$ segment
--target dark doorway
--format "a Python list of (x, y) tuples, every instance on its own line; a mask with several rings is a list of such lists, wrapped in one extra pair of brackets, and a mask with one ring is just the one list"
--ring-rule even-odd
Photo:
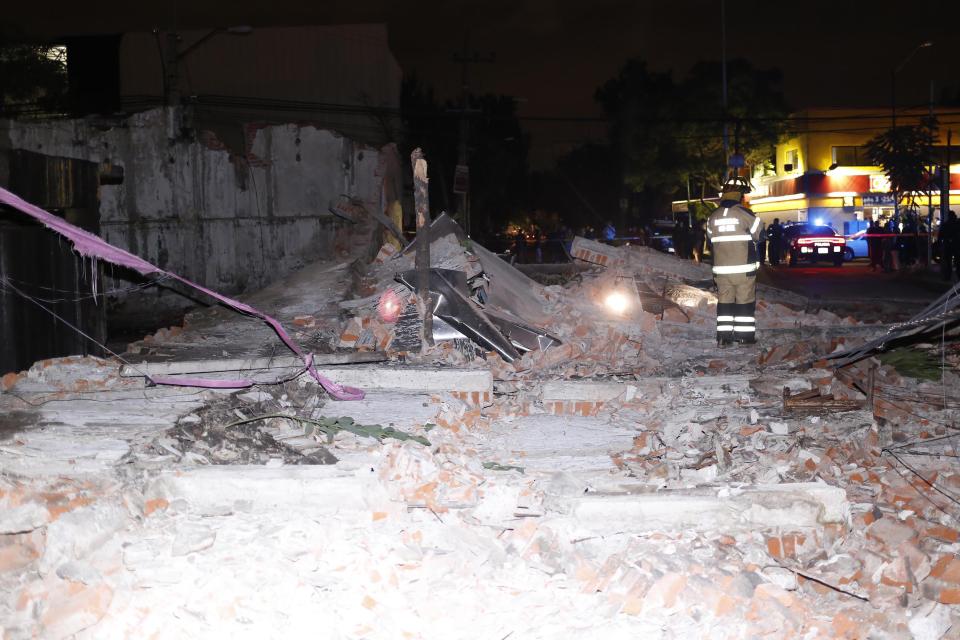
[[(104, 342), (106, 334), (105, 298), (93, 296), (94, 284), (102, 281), (100, 264), (77, 255), (66, 240), (15, 209), (0, 208), (0, 374), (26, 369), (37, 360), (68, 355), (102, 355), (100, 348), (62, 322), (69, 322), (100, 343)], [(9, 189), (26, 200), (92, 233), (99, 232), (98, 167), (96, 163), (50, 156), (19, 150), (11, 152), (9, 160)], [(39, 305), (57, 314), (63, 320), (58, 320)], [(25, 299), (18, 291), (32, 298), (37, 302)]]

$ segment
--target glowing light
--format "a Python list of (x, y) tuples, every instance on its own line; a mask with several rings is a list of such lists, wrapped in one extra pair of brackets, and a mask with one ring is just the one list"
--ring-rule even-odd
[(630, 306), (630, 301), (627, 295), (621, 291), (612, 291), (605, 297), (604, 304), (608, 310), (616, 315), (623, 315)]
[(402, 303), (396, 292), (391, 289), (387, 289), (381, 296), (379, 300), (377, 309), (379, 317), (385, 322), (390, 323), (396, 322), (402, 309)]
[(803, 193), (792, 194), (779, 196), (770, 196), (752, 199), (750, 201), (751, 204), (757, 204), (774, 202), (778, 202), (803, 199), (807, 195)]
[(876, 170), (876, 167), (869, 165), (862, 165), (860, 166), (841, 166), (833, 169), (829, 169), (824, 173), (828, 176), (838, 175), (842, 176), (847, 175), (864, 175)]
[(823, 226), (824, 223), (822, 218), (816, 218), (814, 222), (815, 225), (819, 226)]

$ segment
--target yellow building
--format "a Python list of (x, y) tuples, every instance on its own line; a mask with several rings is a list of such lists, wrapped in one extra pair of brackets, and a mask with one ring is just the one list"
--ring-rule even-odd
[[(887, 220), (894, 212), (893, 195), (889, 193), (889, 182), (880, 167), (872, 166), (866, 157), (865, 146), (869, 139), (891, 127), (890, 109), (810, 109), (791, 116), (791, 138), (776, 146), (774, 166), (756, 167), (751, 178), (754, 188), (748, 198), (752, 209), (768, 225), (775, 217), (783, 221), (805, 221), (828, 224), (848, 236), (865, 227), (870, 219)], [(960, 110), (938, 109), (933, 112), (938, 117), (939, 130), (933, 153), (937, 161), (944, 162), (948, 155), (948, 137), (960, 147), (960, 135), (951, 135), (951, 130), (960, 133)], [(935, 224), (939, 219), (940, 194), (908, 194), (900, 204), (901, 210), (916, 206), (924, 219), (931, 207)], [(952, 206), (960, 205), (960, 148), (950, 149), (951, 173), (950, 195)], [(897, 110), (897, 126), (918, 124), (929, 112), (927, 108)]]

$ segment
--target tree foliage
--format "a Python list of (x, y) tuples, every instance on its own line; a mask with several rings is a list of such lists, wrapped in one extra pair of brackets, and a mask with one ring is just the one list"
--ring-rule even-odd
[(30, 44), (0, 44), (0, 110), (13, 110), (30, 106), (45, 108), (56, 105), (66, 95), (67, 87), (66, 53), (64, 48)]
[[(528, 140), (516, 116), (516, 102), (512, 96), (486, 94), (468, 97), (468, 165), (470, 170), (471, 210), (472, 230), (481, 234), (497, 230), (522, 203), (526, 189)], [(403, 83), (401, 93), (401, 113), (404, 129), (403, 155), (406, 159), (414, 148), (422, 147), (429, 164), (431, 208), (435, 211), (445, 210), (452, 215), (457, 209), (458, 200), (453, 191), (453, 182), (458, 156), (460, 105), (450, 100), (442, 102), (437, 98), (432, 88), (423, 84), (416, 76), (408, 76)]]
[(936, 138), (937, 125), (935, 120), (927, 120), (917, 125), (897, 126), (879, 134), (866, 143), (867, 155), (873, 163), (882, 167), (890, 182), (891, 190), (898, 202), (908, 192), (927, 190), (932, 184), (929, 167), (931, 161), (932, 147)]
[(689, 179), (699, 193), (716, 192), (723, 180), (726, 166), (722, 140), (723, 122), (728, 123), (730, 154), (736, 149), (753, 165), (767, 161), (775, 144), (784, 136), (789, 112), (780, 88), (781, 74), (776, 70), (759, 70), (743, 59), (727, 63), (728, 107), (725, 114), (722, 105), (722, 70), (719, 62), (700, 62), (682, 80), (676, 81), (670, 73), (650, 71), (644, 61), (633, 59), (626, 62), (617, 75), (598, 89), (595, 96), (609, 118), (611, 144), (618, 152), (624, 184), (635, 192), (656, 192), (664, 196), (673, 196)]

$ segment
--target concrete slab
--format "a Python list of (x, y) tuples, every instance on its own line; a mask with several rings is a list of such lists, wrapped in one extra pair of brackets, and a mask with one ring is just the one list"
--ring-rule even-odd
[(591, 493), (573, 496), (547, 496), (544, 503), (548, 510), (569, 516), (577, 526), (595, 534), (607, 534), (613, 532), (640, 532), (684, 529), (719, 530), (753, 529), (767, 527), (799, 528), (821, 526), (827, 524), (847, 524), (850, 509), (844, 489), (820, 483), (789, 483), (776, 485), (759, 485), (737, 489), (730, 488), (666, 491), (654, 493)]
[(213, 515), (223, 515), (234, 512), (263, 512), (281, 508), (294, 508), (304, 516), (334, 516), (340, 513), (368, 510), (371, 505), (383, 503), (387, 498), (371, 466), (360, 467), (353, 471), (334, 465), (268, 467), (240, 465), (193, 468), (162, 472), (148, 487), (144, 495), (151, 499), (162, 498), (170, 502), (180, 499), (185, 500), (193, 511)]
[[(142, 377), (145, 375), (177, 375), (202, 373), (235, 372), (262, 370), (297, 370), (303, 368), (303, 361), (295, 355), (290, 356), (227, 358), (181, 361), (154, 361), (144, 360), (120, 366), (120, 377)], [(314, 362), (316, 366), (323, 366), (385, 361), (386, 357), (380, 352), (348, 352), (350, 353), (314, 354)]]
[(577, 401), (604, 402), (616, 399), (626, 395), (631, 385), (615, 382), (562, 381), (552, 381), (542, 384), (541, 397), (544, 402), (573, 400)]
[(328, 401), (318, 410), (321, 414), (332, 417), (347, 416), (352, 417), (358, 424), (379, 424), (409, 431), (435, 419), (439, 409), (438, 405), (430, 402), (430, 396), (422, 393), (373, 390), (361, 401)]
[(524, 467), (527, 473), (535, 472), (554, 473), (560, 470), (581, 472), (593, 470), (607, 472), (616, 470), (609, 453), (629, 450), (638, 431), (630, 426), (612, 423), (608, 418), (567, 416), (534, 415), (492, 425), (489, 433), (484, 439), (481, 449), (481, 457), (500, 463)]
[(318, 367), (319, 373), (337, 383), (358, 387), (365, 390), (378, 389), (385, 389), (428, 392), (447, 392), (451, 391), (466, 392), (493, 393), (493, 378), (491, 372), (485, 369), (464, 369), (413, 367), (357, 366)]

